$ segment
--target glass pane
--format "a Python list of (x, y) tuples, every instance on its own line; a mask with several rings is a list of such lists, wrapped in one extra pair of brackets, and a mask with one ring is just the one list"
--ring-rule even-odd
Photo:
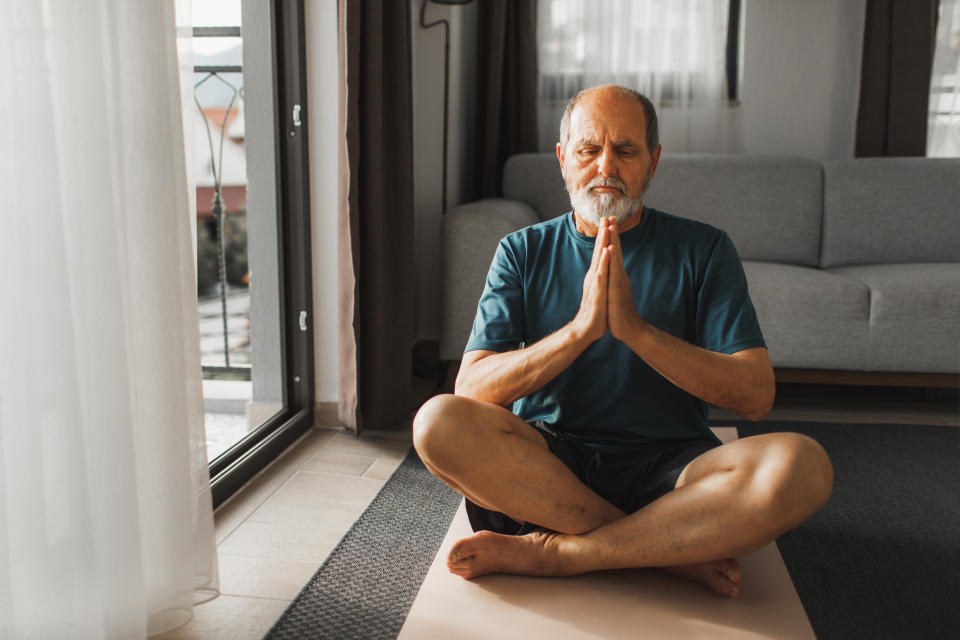
[(928, 135), (926, 155), (930, 157), (960, 157), (960, 0), (941, 0), (939, 6), (939, 16), (930, 89)]
[(256, 22), (241, 30), (243, 18), (270, 25), (264, 3), (236, 0), (193, 0), (194, 26), (193, 50), (195, 73), (194, 95), (197, 105), (192, 122), (196, 176), (198, 305), (204, 384), (208, 459), (212, 460), (283, 409), (283, 386), (280, 350), (280, 316), (278, 295), (276, 183), (274, 164), (276, 148), (273, 131), (273, 86), (269, 27), (259, 29)]

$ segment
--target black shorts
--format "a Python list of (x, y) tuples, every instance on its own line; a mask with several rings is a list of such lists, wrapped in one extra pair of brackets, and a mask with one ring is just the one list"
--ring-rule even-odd
[[(660, 441), (609, 452), (599, 452), (579, 442), (547, 430), (539, 423), (532, 423), (546, 440), (550, 451), (566, 465), (582, 482), (596, 493), (628, 514), (638, 510), (674, 489), (679, 476), (688, 463), (701, 454), (720, 445), (716, 440), (692, 439)], [(499, 512), (491, 511), (476, 505), (467, 498), (466, 509), (473, 531), (487, 530), (510, 535), (522, 535), (538, 528), (535, 524), (518, 522)]]

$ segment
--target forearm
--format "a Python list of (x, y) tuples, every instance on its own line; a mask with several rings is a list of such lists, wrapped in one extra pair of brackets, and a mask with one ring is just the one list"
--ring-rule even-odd
[(592, 340), (576, 327), (573, 322), (533, 344), (522, 349), (489, 355), (461, 367), (456, 381), (455, 394), (502, 406), (509, 406), (516, 400), (540, 389), (566, 369), (586, 348)]
[(675, 385), (711, 404), (736, 411), (748, 419), (758, 420), (770, 411), (775, 393), (775, 383), (772, 371), (764, 353), (763, 362), (757, 359), (718, 353), (695, 346), (656, 328), (639, 318), (623, 341), (650, 366)]

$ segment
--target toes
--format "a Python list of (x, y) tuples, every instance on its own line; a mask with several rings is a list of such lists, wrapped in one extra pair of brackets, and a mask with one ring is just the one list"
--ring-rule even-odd
[(456, 554), (451, 553), (447, 561), (447, 565), (452, 571), (456, 568), (464, 568), (472, 564), (476, 558), (476, 554), (468, 554), (464, 553)]
[(448, 565), (452, 565), (465, 562), (475, 557), (474, 554), (454, 550), (448, 555), (447, 562)]
[(469, 577), (466, 568), (460, 567), (456, 567), (448, 566), (448, 570), (453, 574), (465, 579)]
[(721, 573), (734, 584), (738, 584), (741, 582), (742, 574), (739, 564), (735, 559), (727, 559), (719, 562), (718, 567), (718, 571)]
[(455, 543), (448, 555), (448, 564), (472, 558), (475, 554), (471, 549), (471, 544), (472, 538), (466, 538)]
[(720, 571), (715, 572), (710, 582), (710, 587), (717, 593), (724, 596), (735, 598), (739, 597), (740, 588), (739, 584), (730, 580), (726, 574)]

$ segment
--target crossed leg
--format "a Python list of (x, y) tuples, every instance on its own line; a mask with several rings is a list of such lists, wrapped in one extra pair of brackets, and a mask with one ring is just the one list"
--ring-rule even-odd
[(826, 502), (832, 487), (832, 468), (823, 448), (810, 438), (789, 432), (744, 438), (701, 454), (684, 469), (674, 490), (629, 516), (590, 490), (550, 452), (540, 433), (503, 408), (457, 396), (445, 395), (433, 398), (420, 409), (414, 422), (414, 444), (427, 468), (479, 506), (502, 512), (516, 520), (534, 523), (546, 529), (522, 537), (482, 531), (455, 544), (447, 561), (451, 571), (466, 578), (497, 572), (537, 575), (568, 575), (613, 568), (658, 567), (700, 582), (723, 595), (738, 596), (740, 573), (734, 558), (752, 552), (804, 520)]

